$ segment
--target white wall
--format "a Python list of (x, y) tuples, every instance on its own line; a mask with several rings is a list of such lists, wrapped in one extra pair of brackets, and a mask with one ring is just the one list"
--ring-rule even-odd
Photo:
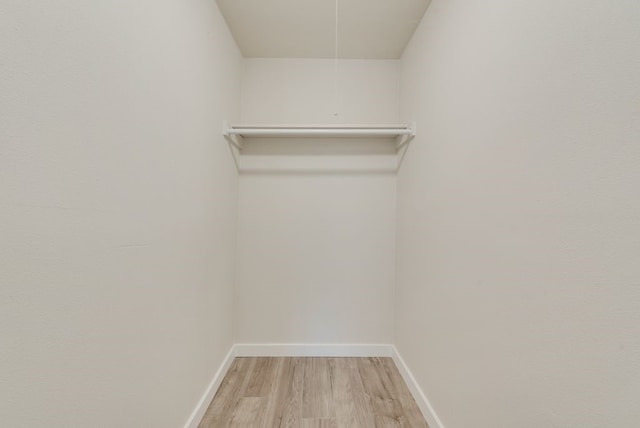
[(237, 190), (237, 177), (229, 151), (220, 135), (221, 121), (239, 115), (239, 78), (241, 57), (214, 2), (205, 0), (63, 1), (8, 0), (0, 3), (0, 357), (0, 418), (4, 427), (82, 427), (175, 427), (183, 425), (232, 344), (231, 313)]
[(340, 123), (345, 124), (364, 124), (397, 123), (399, 119), (399, 60), (339, 60), (336, 72), (335, 61), (325, 59), (244, 59), (244, 64), (242, 84), (242, 121), (247, 123), (322, 124)]
[(640, 385), (640, 262), (640, 7), (634, 0), (612, 2), (495, 0), (486, 1), (434, 0), (403, 59), (403, 120), (417, 120), (420, 132), (409, 150), (399, 176), (397, 345), (447, 428), (550, 427), (640, 427), (640, 408), (637, 402)]
[(238, 275), (235, 314), (235, 339), (241, 343), (392, 343), (394, 262), (395, 178), (392, 174), (355, 174), (351, 176), (340, 174), (249, 174), (240, 177)]
[[(395, 175), (371, 172), (340, 171), (323, 168), (306, 173), (280, 172), (241, 174), (239, 190), (238, 272), (234, 313), (235, 338), (237, 342), (254, 343), (391, 343), (393, 336), (393, 290), (395, 270)], [(336, 119), (333, 115), (333, 62), (329, 60), (246, 60), (243, 84), (242, 121), (256, 123), (370, 123), (375, 122), (394, 123), (398, 120), (399, 61), (340, 61), (340, 82), (350, 82), (342, 88), (344, 103)], [(345, 145), (329, 141), (311, 142), (297, 141), (292, 144), (255, 142), (245, 150), (246, 156), (283, 154), (292, 158), (291, 164), (304, 169), (306, 163), (326, 155), (361, 159), (359, 143), (368, 144), (373, 153), (385, 151), (375, 142), (352, 142)]]

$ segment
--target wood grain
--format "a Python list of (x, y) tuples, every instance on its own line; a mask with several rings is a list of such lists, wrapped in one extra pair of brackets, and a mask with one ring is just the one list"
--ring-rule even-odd
[(203, 428), (354, 428), (397, 427), (428, 428), (412, 396), (394, 364), (391, 358), (236, 358), (198, 427)]
[(329, 367), (328, 358), (305, 358), (305, 369), (301, 418), (323, 419), (335, 418), (335, 408), (333, 400), (331, 373)]
[(337, 428), (336, 419), (306, 419), (302, 419), (301, 428)]

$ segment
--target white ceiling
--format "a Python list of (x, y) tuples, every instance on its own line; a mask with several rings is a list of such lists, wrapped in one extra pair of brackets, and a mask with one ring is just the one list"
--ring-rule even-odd
[[(335, 0), (217, 0), (234, 37), (245, 57), (282, 58), (333, 58), (335, 49)], [(365, 59), (395, 59), (399, 58), (425, 12), (430, 0), (338, 0), (338, 23), (339, 57)]]

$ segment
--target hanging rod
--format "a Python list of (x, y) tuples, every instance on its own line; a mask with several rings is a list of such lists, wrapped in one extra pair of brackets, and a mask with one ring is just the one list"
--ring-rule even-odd
[(381, 138), (385, 138), (407, 136), (411, 137), (415, 136), (415, 130), (411, 127), (407, 125), (232, 125), (225, 128), (224, 133), (226, 137), (234, 136), (259, 138), (280, 137), (349, 137), (356, 138), (360, 137)]

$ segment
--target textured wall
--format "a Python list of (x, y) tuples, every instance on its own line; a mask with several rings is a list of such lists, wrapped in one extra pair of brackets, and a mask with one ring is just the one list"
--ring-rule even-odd
[(397, 345), (447, 428), (620, 427), (640, 426), (640, 286), (640, 34), (640, 2), (630, 0), (612, 2), (495, 0), (480, 2), (461, 0), (434, 1), (403, 58), (403, 120), (417, 120), (419, 135), (411, 146), (399, 175)]
[(183, 425), (231, 345), (231, 309), (237, 180), (228, 148), (220, 135), (221, 122), (238, 114), (240, 55), (214, 2), (201, 0), (63, 1), (8, 0), (0, 2), (0, 416), (0, 425), (10, 427), (174, 427)]

